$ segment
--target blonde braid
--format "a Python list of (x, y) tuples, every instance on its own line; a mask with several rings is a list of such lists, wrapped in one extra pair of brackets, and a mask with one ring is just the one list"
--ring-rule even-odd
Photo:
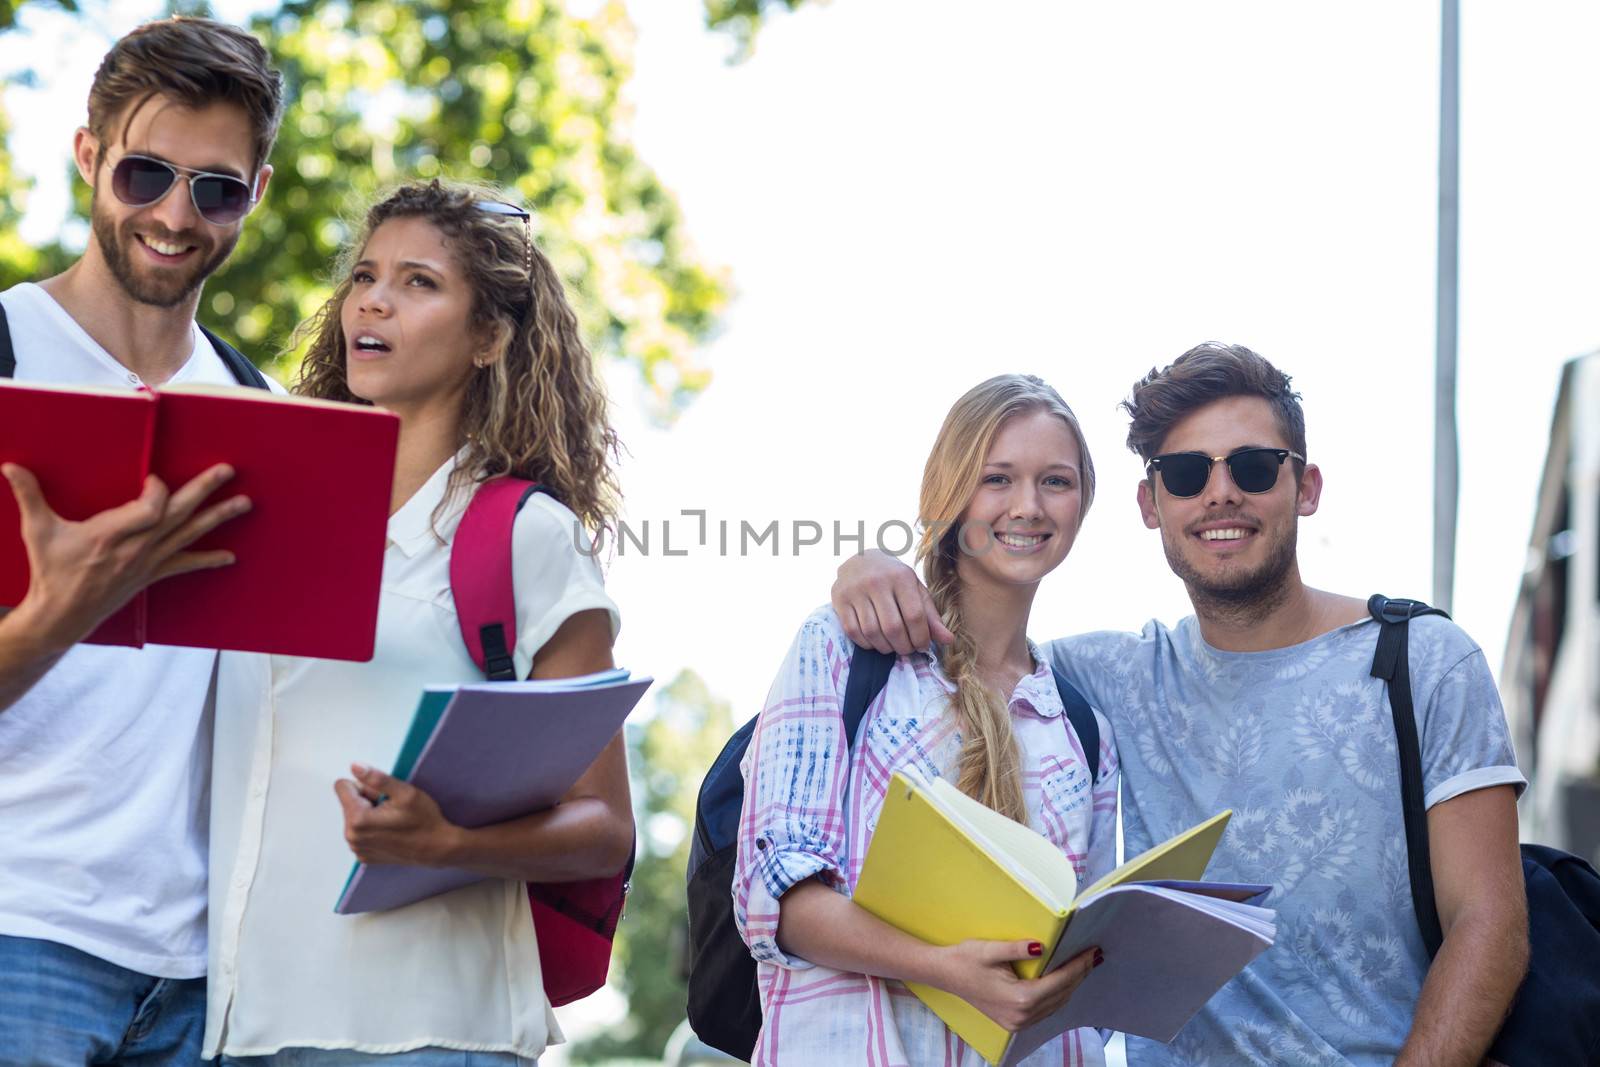
[(950, 701), (957, 716), (962, 738), (956, 785), (960, 791), (1024, 826), (1029, 821), (1023, 796), (1020, 752), (1011, 724), (1008, 704), (978, 676), (976, 647), (964, 627), (960, 603), (960, 584), (953, 557), (954, 545), (949, 556), (943, 548), (925, 561), (926, 580), (937, 610), (956, 640), (941, 653), (941, 668), (957, 688)]

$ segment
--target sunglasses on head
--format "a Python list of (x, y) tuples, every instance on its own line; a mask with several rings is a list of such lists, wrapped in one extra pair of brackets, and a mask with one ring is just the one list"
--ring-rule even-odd
[(1167, 491), (1172, 497), (1194, 497), (1205, 489), (1213, 463), (1226, 462), (1231, 479), (1240, 490), (1254, 494), (1266, 493), (1275, 485), (1281, 465), (1288, 458), (1304, 463), (1304, 457), (1288, 449), (1262, 447), (1243, 448), (1226, 456), (1211, 457), (1199, 452), (1180, 452), (1157, 455), (1148, 462), (1145, 473), (1152, 476), (1158, 471)]
[(112, 191), (121, 202), (130, 206), (141, 207), (155, 204), (166, 195), (181, 176), (187, 179), (190, 196), (198, 215), (214, 225), (229, 225), (243, 218), (254, 206), (256, 199), (251, 185), (237, 177), (187, 168), (150, 156), (130, 154), (122, 157), (112, 169)]
[(526, 210), (505, 202), (493, 201), (477, 201), (477, 207), (484, 212), (520, 219), (524, 225), (524, 235), (526, 255), (526, 267), (531, 276), (533, 263), (533, 248), (531, 236), (531, 214)]

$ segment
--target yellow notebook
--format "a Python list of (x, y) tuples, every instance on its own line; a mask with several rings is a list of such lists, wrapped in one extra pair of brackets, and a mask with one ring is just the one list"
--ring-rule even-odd
[[(1080, 900), (1122, 883), (1146, 880), (1196, 880), (1202, 875), (1232, 812), (1223, 812), (1136, 857), (1079, 894), (1071, 863), (1049, 840), (959, 792), (952, 784), (908, 768), (894, 774), (853, 898), (857, 904), (888, 923), (929, 943), (947, 945), (970, 939), (1039, 941), (1045, 948), (1042, 957), (1015, 965), (1020, 977), (1036, 978), (1044, 971)], [(1000, 1064), (1014, 1035), (953, 994), (915, 983), (907, 983), (915, 994), (988, 1062)]]

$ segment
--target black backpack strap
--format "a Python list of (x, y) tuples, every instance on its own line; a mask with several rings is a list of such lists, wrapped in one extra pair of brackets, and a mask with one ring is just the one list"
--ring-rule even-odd
[(4, 306), (0, 303), (0, 378), (10, 378), (14, 376), (16, 362)]
[(891, 653), (881, 653), (867, 646), (857, 647), (852, 657), (842, 709), (847, 747), (853, 750), (861, 722), (868, 707), (885, 686), (897, 656)]
[[(896, 657), (864, 646), (857, 649), (852, 657), (842, 708), (847, 744), (851, 749), (855, 745), (861, 722), (868, 707), (885, 686)], [(1084, 748), (1092, 782), (1099, 779), (1099, 726), (1093, 711), (1084, 696), (1058, 672), (1052, 670), (1067, 716)]]
[[(202, 333), (212, 345), (235, 378), (242, 385), (264, 389), (270, 388), (266, 378), (242, 353), (202, 324), (197, 323)], [(0, 378), (10, 378), (14, 376), (16, 363), (14, 350), (4, 307), (0, 304)]]
[(1051, 667), (1055, 682), (1067, 716), (1083, 747), (1092, 784), (1099, 780), (1100, 733), (1097, 719), (1086, 698), (1058, 671)]
[(1370, 675), (1386, 681), (1398, 744), (1402, 801), (1412, 901), (1421, 935), (1431, 959), (1443, 943), (1431, 870), (1420, 743), (1418, 736), (1409, 675), (1408, 624), (1411, 618), (1432, 614), (1449, 617), (1444, 611), (1414, 600), (1390, 599), (1377, 594), (1368, 599), (1368, 611), (1381, 626)]
[(212, 345), (238, 383), (245, 386), (269, 390), (268, 382), (260, 370), (243, 354), (204, 325), (197, 322), (201, 332)]

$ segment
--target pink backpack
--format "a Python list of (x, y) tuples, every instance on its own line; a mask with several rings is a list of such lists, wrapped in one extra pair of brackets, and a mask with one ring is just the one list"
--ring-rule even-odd
[[(512, 563), (512, 529), (517, 512), (534, 493), (549, 491), (537, 483), (503, 475), (478, 486), (455, 535), (450, 558), (450, 583), (464, 641), (471, 657), (491, 682), (516, 680), (511, 652), (516, 626)], [(546, 995), (556, 1007), (592, 994), (605, 984), (616, 927), (621, 917), (634, 863), (632, 851), (625, 867), (615, 876), (585, 881), (528, 885)]]

